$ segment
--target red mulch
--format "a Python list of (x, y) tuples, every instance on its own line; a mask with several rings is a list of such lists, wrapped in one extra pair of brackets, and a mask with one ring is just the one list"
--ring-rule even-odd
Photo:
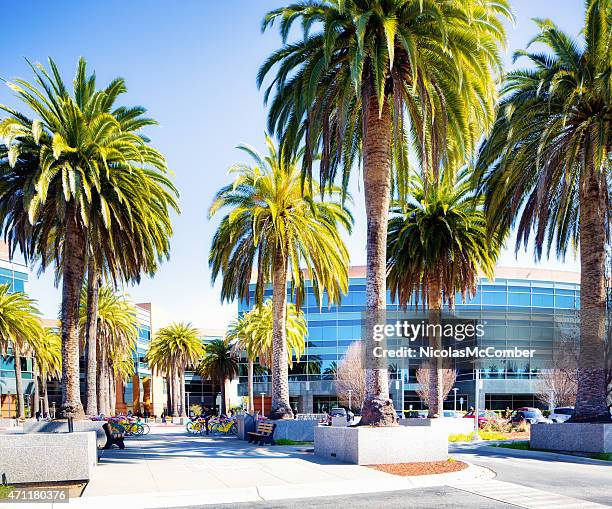
[(459, 461), (436, 461), (434, 462), (422, 462), (406, 463), (392, 464), (368, 465), (369, 468), (400, 476), (414, 476), (455, 472), (460, 471), (468, 467), (466, 463)]
[(507, 438), (509, 440), (529, 440), (530, 438), (530, 432), (528, 431), (512, 431), (514, 432), (507, 433), (503, 433)]

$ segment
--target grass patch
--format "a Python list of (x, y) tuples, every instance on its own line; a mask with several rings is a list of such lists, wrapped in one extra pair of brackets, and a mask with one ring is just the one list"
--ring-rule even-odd
[[(479, 435), (482, 440), (506, 440), (507, 438), (503, 433), (492, 431), (479, 431)], [(471, 441), (473, 437), (474, 433), (468, 434), (455, 434), (449, 435), (448, 440), (450, 442), (464, 442)]]
[(494, 447), (495, 447), (524, 450), (531, 450), (530, 448), (529, 441), (514, 441), (516, 442), (505, 443), (495, 444)]
[(524, 450), (529, 450), (545, 452), (549, 452), (557, 454), (564, 454), (569, 456), (584, 457), (600, 460), (607, 461), (612, 461), (612, 453), (580, 453), (572, 454), (568, 452), (550, 450), (536, 449), (532, 449), (530, 446), (529, 441), (517, 441), (510, 443), (502, 443), (492, 445), (495, 447)]
[(0, 484), (0, 500), (2, 499), (6, 499), (10, 493), (12, 491), (13, 487), (8, 485)]
[(288, 439), (277, 439), (279, 440), (275, 440), (275, 445), (289, 446), (294, 445), (312, 445), (313, 443), (314, 442), (304, 441), (295, 441)]
[(612, 461), (612, 453), (594, 453), (592, 457), (595, 459), (597, 459), (605, 461)]

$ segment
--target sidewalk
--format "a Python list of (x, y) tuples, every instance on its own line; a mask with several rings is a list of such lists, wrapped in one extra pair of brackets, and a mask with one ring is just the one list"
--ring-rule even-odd
[(258, 447), (231, 437), (203, 437), (186, 435), (184, 429), (155, 427), (149, 436), (126, 440), (126, 450), (113, 449), (105, 452), (82, 498), (70, 502), (76, 505), (84, 504), (88, 507), (124, 505), (131, 507), (159, 507), (246, 502), (400, 490), (488, 479), (494, 475), (490, 470), (473, 466), (458, 473), (403, 478), (365, 467), (314, 457), (307, 447)]

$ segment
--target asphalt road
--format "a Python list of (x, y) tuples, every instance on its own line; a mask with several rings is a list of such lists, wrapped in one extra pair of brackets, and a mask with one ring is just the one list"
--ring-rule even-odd
[(491, 447), (473, 446), (454, 446), (449, 449), (451, 456), (459, 460), (464, 460), (490, 469), (497, 473), (496, 479), (513, 483), (561, 495), (612, 506), (612, 463), (596, 462), (585, 458), (534, 452)]
[[(550, 507), (563, 507), (554, 498), (559, 495), (596, 503), (612, 507), (612, 463), (597, 462), (586, 458), (498, 448), (479, 445), (452, 445), (449, 452), (452, 457), (488, 468), (496, 472), (496, 480), (517, 484), (516, 501), (520, 504), (520, 485), (550, 493)], [(441, 509), (462, 508), (489, 509), (516, 508), (516, 505), (501, 502), (465, 491), (446, 486), (440, 487), (382, 493), (373, 493), (343, 496), (324, 497), (218, 505), (215, 509), (276, 509), (289, 509), (298, 508), (319, 509), (343, 507), (354, 508), (410, 508)]]

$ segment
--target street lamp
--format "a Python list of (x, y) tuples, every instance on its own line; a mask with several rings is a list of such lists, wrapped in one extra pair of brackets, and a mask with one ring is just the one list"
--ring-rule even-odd
[(456, 413), (457, 407), (457, 394), (458, 388), (453, 388), (454, 396), (454, 410)]
[(261, 412), (263, 418), (264, 416), (264, 397), (266, 393), (265, 392), (261, 392), (263, 393), (260, 393), (261, 399)]

